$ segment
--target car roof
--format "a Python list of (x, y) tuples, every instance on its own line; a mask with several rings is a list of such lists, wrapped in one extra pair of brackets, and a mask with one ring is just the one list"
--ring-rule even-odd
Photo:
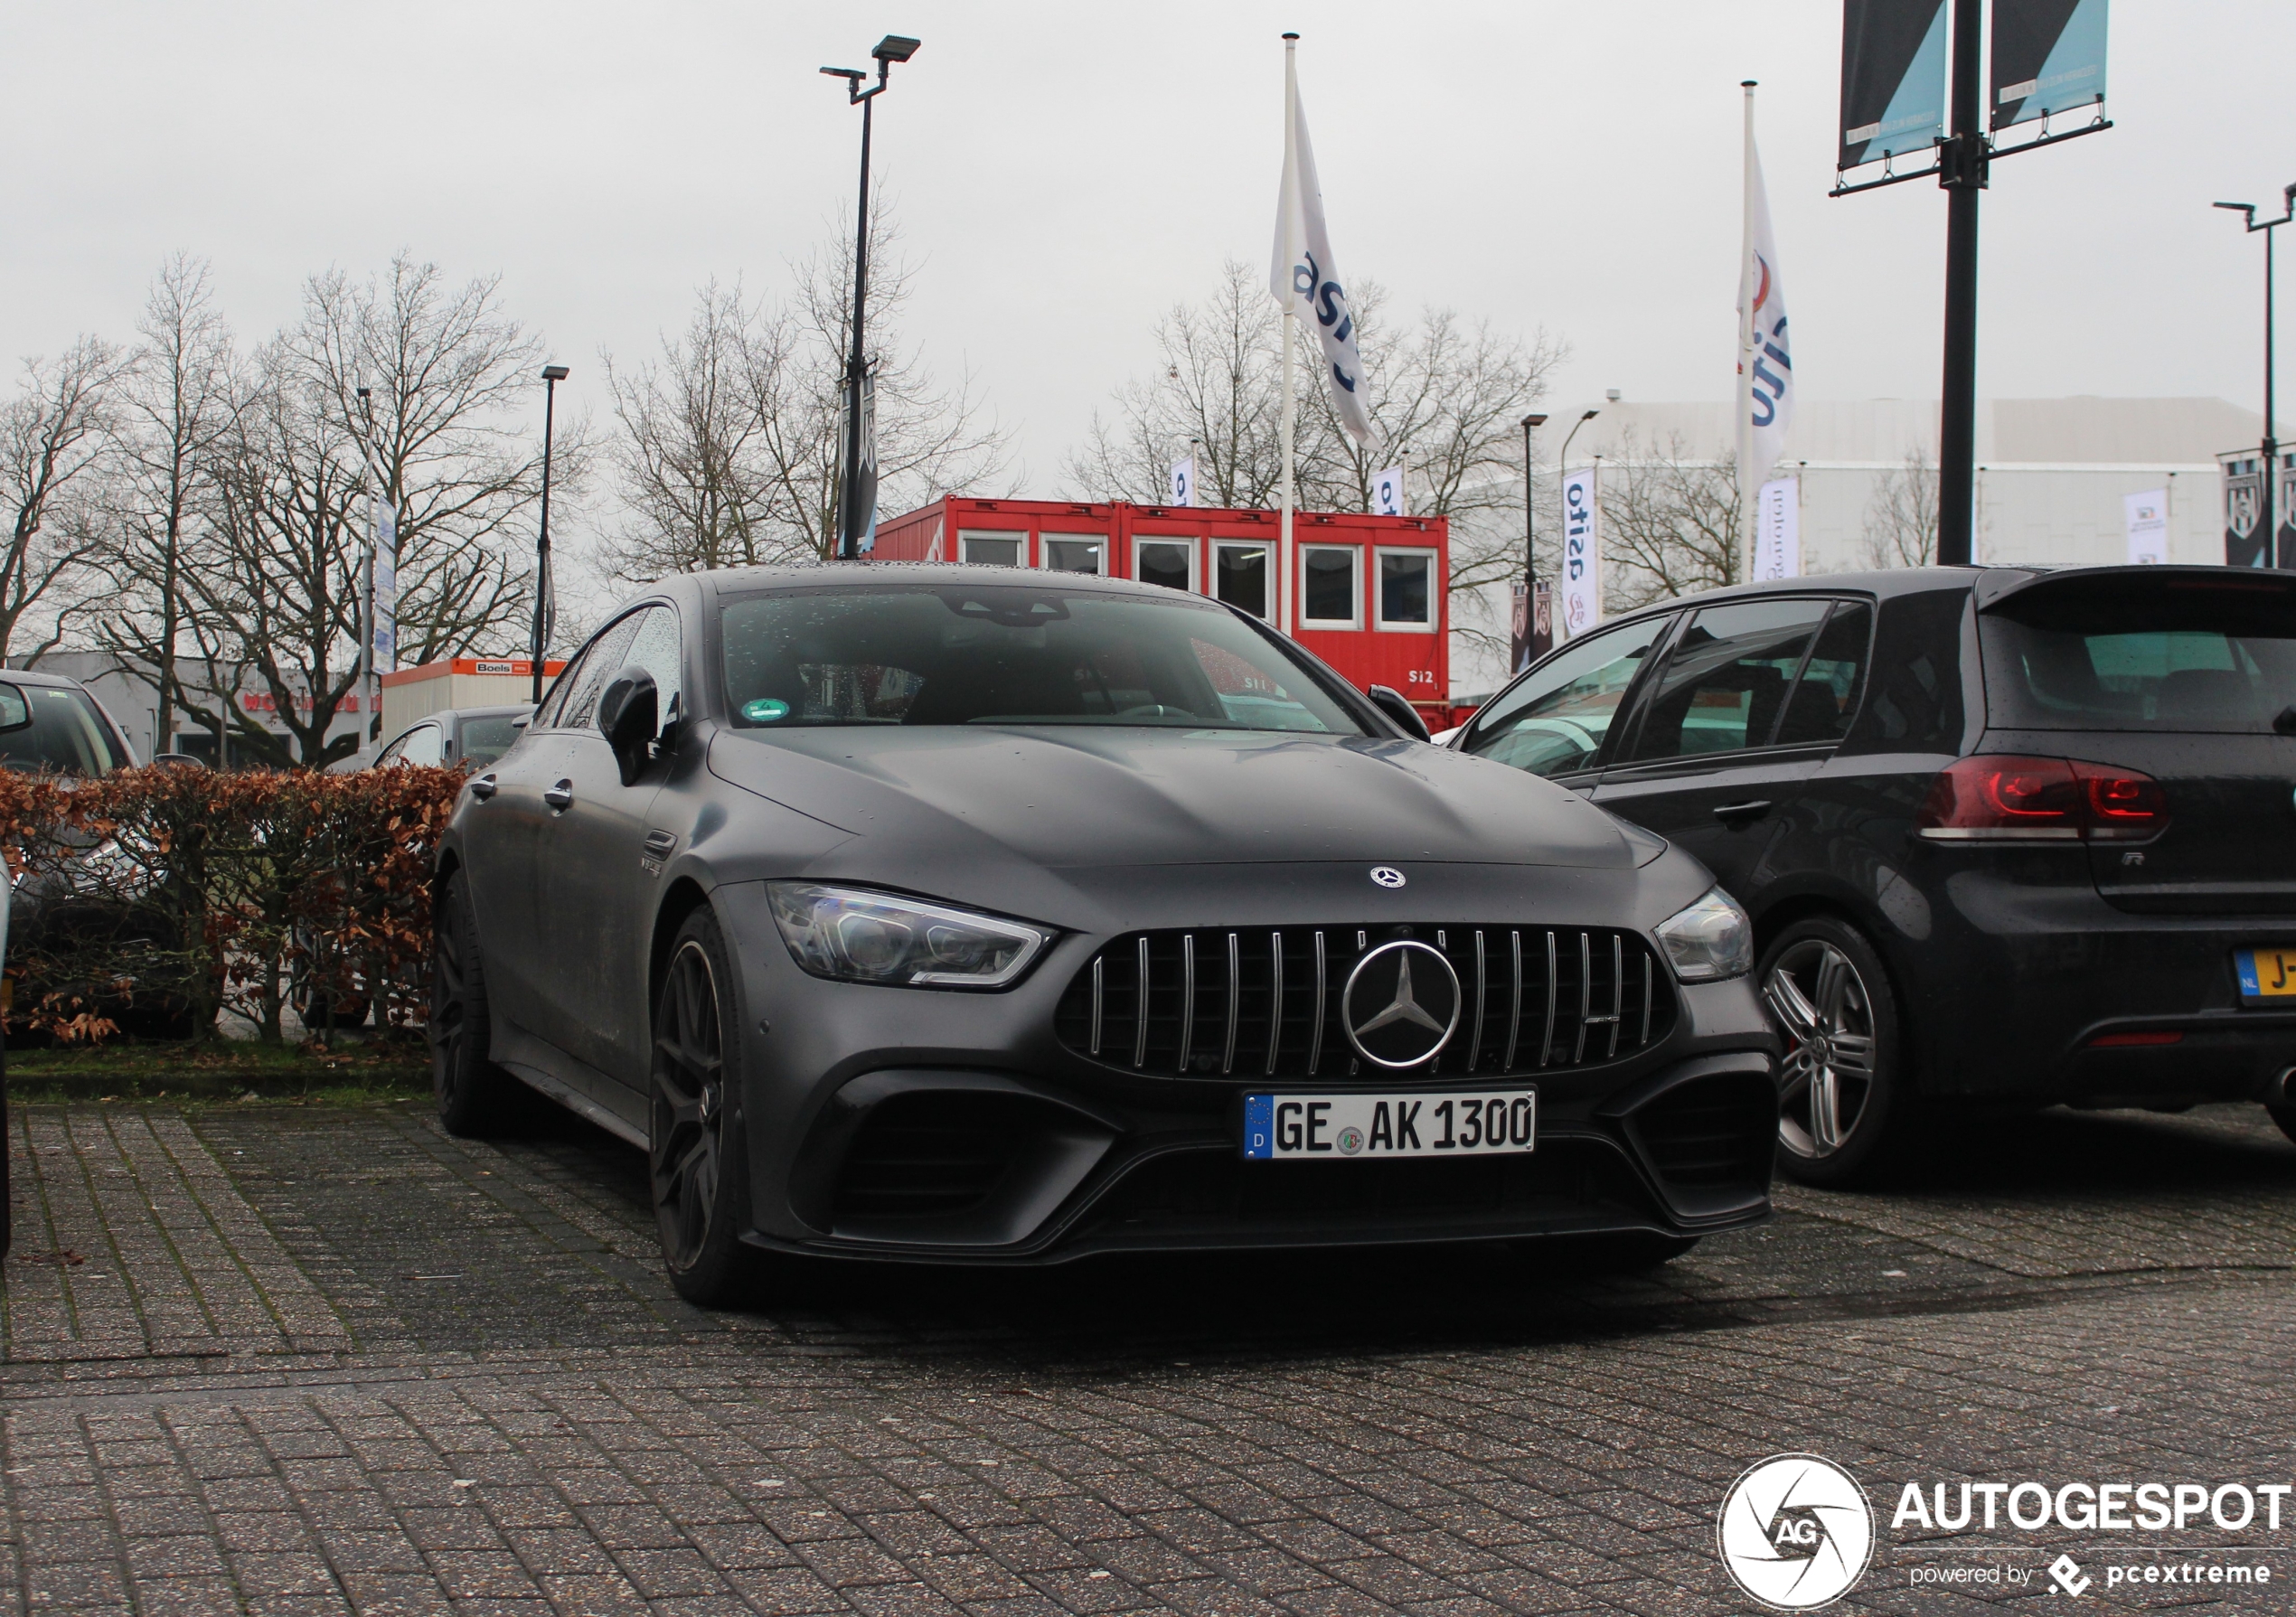
[(458, 722), (469, 719), (507, 716), (515, 717), (533, 711), (534, 705), (529, 701), (513, 704), (481, 705), (440, 710), (425, 718), (451, 717)]
[(13, 682), (52, 688), (63, 688), (80, 691), (86, 690), (80, 682), (65, 676), (33, 670), (10, 668), (5, 671), (5, 677)]

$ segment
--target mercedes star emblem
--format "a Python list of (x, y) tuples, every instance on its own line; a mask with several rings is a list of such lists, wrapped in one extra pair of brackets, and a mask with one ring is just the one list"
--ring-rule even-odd
[(1389, 866), (1381, 865), (1371, 868), (1369, 874), (1370, 879), (1377, 885), (1388, 889), (1400, 888), (1406, 885), (1407, 879), (1400, 870)]
[(1426, 944), (1407, 940), (1387, 943), (1366, 954), (1350, 973), (1341, 1000), (1342, 1024), (1350, 1045), (1366, 1061), (1388, 1069), (1409, 1068), (1430, 1061), (1445, 1048), (1459, 1021), (1463, 997), (1457, 975), (1444, 954)]

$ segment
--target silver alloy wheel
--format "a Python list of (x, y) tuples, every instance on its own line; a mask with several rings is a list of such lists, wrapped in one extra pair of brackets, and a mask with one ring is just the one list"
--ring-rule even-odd
[(1840, 949), (1821, 938), (1809, 938), (1788, 948), (1774, 964), (1763, 985), (1764, 1000), (1789, 1048), (1781, 1066), (1783, 1083), (1780, 1137), (1784, 1149), (1803, 1159), (1825, 1159), (1840, 1151), (1863, 1118), (1876, 1077), (1876, 1043), (1870, 998), (1853, 962)]

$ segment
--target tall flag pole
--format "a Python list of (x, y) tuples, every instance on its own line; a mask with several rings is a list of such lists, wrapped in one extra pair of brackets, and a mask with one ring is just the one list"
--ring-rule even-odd
[(1754, 515), (1758, 487), (1780, 457), (1794, 403), (1791, 342), (1777, 252), (1754, 131), (1754, 80), (1744, 81), (1744, 165), (1743, 243), (1739, 292), (1737, 475), (1740, 522), (1746, 536), (1746, 578), (1753, 577)]
[(1291, 588), (1294, 503), (1294, 475), (1296, 301), (1290, 292), (1298, 244), (1295, 225), (1299, 210), (1296, 136), (1299, 118), (1296, 61), (1297, 33), (1284, 33), (1284, 147), (1277, 230), (1276, 295), (1283, 306), (1280, 430), (1282, 457), (1278, 554), (1275, 587), (1278, 631), (1291, 633)]
[(1312, 319), (1319, 346), (1326, 393), (1341, 425), (1359, 443), (1369, 444), (1376, 435), (1370, 419), (1354, 319), (1330, 242), (1313, 153), (1300, 105), (1296, 71), (1296, 33), (1286, 33), (1284, 164), (1269, 287), (1284, 312), (1282, 439), (1284, 447), (1283, 505), (1279, 541), (1279, 628), (1289, 633), (1294, 614), (1292, 579), (1294, 482), (1294, 352), (1300, 319)]

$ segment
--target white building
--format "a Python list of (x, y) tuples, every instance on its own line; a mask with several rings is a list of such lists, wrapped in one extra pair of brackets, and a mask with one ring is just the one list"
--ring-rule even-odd
[[(2224, 559), (2221, 453), (2255, 447), (2262, 435), (2261, 413), (2210, 398), (2084, 398), (1982, 400), (1977, 405), (1975, 559), (1981, 563), (2119, 564), (2128, 559), (2123, 496), (2160, 489), (2167, 495), (2169, 561), (2220, 564)], [(1937, 462), (1939, 406), (1934, 400), (1803, 401), (1798, 404), (1774, 476), (1799, 480), (1802, 556), (1805, 573), (1867, 569), (1868, 518), (1886, 479), (1905, 475), (1908, 456), (1919, 452), (1933, 469)], [(1571, 466), (1665, 455), (1727, 463), (1736, 453), (1729, 403), (1605, 403), (1571, 443)], [(1499, 661), (1454, 639), (1452, 660), (1454, 693), (1487, 693), (1504, 679)], [(1552, 572), (1549, 517), (1545, 506), (1558, 471), (1551, 462), (1541, 466), (1540, 571)], [(1565, 407), (1556, 411), (1539, 448), (1551, 456), (1585, 407)], [(1492, 623), (1507, 622), (1506, 589), (1501, 585), (1481, 606)]]
[[(149, 677), (126, 669), (116, 656), (102, 652), (55, 651), (35, 658), (11, 657), (10, 666), (27, 666), (75, 680), (87, 688), (123, 731), (139, 763), (161, 752), (184, 752), (212, 764), (227, 766), (246, 760), (227, 729), (220, 747), (212, 732), (193, 727), (185, 714), (174, 714), (174, 730), (163, 733), (154, 684)], [(251, 676), (229, 692), (229, 703), (271, 732), (285, 738), (287, 731), (277, 714), (268, 689)], [(195, 695), (206, 697), (217, 688), (217, 673), (205, 660), (184, 658), (178, 661), (178, 676)], [(360, 735), (360, 698), (354, 693), (339, 707), (328, 731), (330, 739), (343, 734)]]

